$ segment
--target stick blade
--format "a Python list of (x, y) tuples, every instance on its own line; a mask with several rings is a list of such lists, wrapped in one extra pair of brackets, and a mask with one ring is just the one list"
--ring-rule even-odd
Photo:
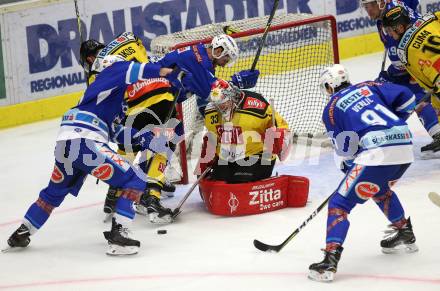
[(440, 206), (440, 195), (438, 193), (434, 192), (430, 192), (428, 195), (428, 196), (432, 203), (438, 206), (439, 208)]
[(281, 248), (280, 246), (276, 246), (268, 245), (260, 241), (255, 239), (253, 242), (254, 246), (259, 250), (265, 252), (273, 252), (278, 253)]

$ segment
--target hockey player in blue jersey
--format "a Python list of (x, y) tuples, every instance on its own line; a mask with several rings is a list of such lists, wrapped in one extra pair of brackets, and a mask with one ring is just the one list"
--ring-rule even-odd
[(323, 113), (323, 119), (329, 136), (332, 140), (337, 154), (343, 157), (343, 163), (342, 170), (346, 175), (329, 200), (328, 211), (325, 256), (324, 261), (310, 265), (309, 278), (319, 281), (332, 281), (336, 272), (343, 248), (343, 244), (349, 228), (348, 215), (357, 204), (363, 204), (371, 197), (391, 223), (388, 237), (381, 241), (382, 251), (388, 255), (399, 251), (414, 252), (418, 250), (410, 219), (406, 217), (402, 206), (396, 194), (391, 188), (401, 177), (413, 161), (413, 148), (411, 138), (411, 133), (405, 121), (413, 111), (415, 107), (415, 98), (411, 91), (406, 87), (390, 83), (378, 83), (370, 81), (354, 85), (350, 83), (348, 73), (342, 65), (335, 65), (326, 69), (321, 73), (320, 80), (321, 88), (330, 99)]
[[(408, 11), (412, 22), (421, 17), (417, 11), (419, 0), (360, 0), (362, 5), (372, 20), (376, 20), (376, 22), (380, 38), (386, 48), (388, 57), (391, 63), (385, 71), (381, 71), (377, 80), (381, 82), (390, 82), (404, 86), (410, 89), (414, 94), (416, 98), (416, 103), (419, 103), (426, 93), (422, 87), (418, 85), (416, 81), (412, 79), (397, 55), (397, 49), (398, 41), (394, 40), (391, 36), (387, 34), (383, 28), (382, 20), (384, 12), (389, 10), (397, 6), (404, 6)], [(435, 152), (440, 150), (440, 126), (436, 112), (430, 102), (422, 102), (416, 107), (416, 111), (424, 127), (433, 139), (433, 142), (421, 148), (421, 157), (427, 159), (436, 157)]]
[(48, 186), (41, 191), (37, 200), (30, 207), (25, 215), (23, 223), (11, 236), (8, 240), (9, 247), (26, 247), (30, 242), (30, 236), (44, 225), (54, 208), (58, 207), (69, 193), (76, 197), (88, 173), (122, 191), (116, 205), (116, 212), (113, 218), (111, 230), (103, 233), (109, 244), (107, 254), (112, 255), (124, 255), (137, 253), (141, 242), (128, 237), (128, 227), (135, 214), (132, 207), (133, 201), (138, 201), (145, 189), (146, 183), (142, 172), (132, 166), (129, 162), (119, 155), (107, 145), (110, 141), (129, 146), (139, 145), (142, 150), (150, 150), (154, 152), (161, 148), (161, 143), (165, 143), (162, 138), (157, 137), (149, 130), (138, 131), (132, 128), (123, 127), (120, 123), (124, 118), (127, 107), (123, 97), (127, 86), (136, 82), (140, 79), (147, 79), (167, 76), (173, 70), (153, 64), (126, 62), (118, 56), (109, 56), (103, 61), (103, 66), (107, 67), (97, 78), (95, 82), (88, 87), (78, 105), (66, 112), (62, 118), (60, 130), (56, 140), (55, 157), (55, 165)]
[[(177, 66), (191, 73), (192, 78), (186, 78), (184, 86), (187, 91), (198, 96), (197, 102), (200, 112), (204, 115), (204, 110), (209, 101), (208, 99), (211, 91), (211, 87), (217, 79), (215, 76), (215, 68), (218, 66), (223, 67), (227, 65), (236, 62), (239, 56), (239, 50), (235, 40), (230, 36), (225, 34), (221, 34), (214, 37), (209, 45), (198, 44), (177, 49), (168, 53), (157, 62), (162, 66), (171, 68)], [(257, 82), (259, 74), (259, 70), (243, 70), (231, 76), (231, 82), (241, 89), (253, 88)]]

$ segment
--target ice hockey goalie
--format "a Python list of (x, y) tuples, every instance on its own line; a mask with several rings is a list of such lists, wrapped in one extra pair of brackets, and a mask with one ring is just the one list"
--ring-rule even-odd
[(291, 146), (291, 138), (287, 123), (280, 115), (273, 111), (271, 106), (261, 94), (240, 89), (225, 81), (219, 80), (212, 85), (210, 100), (205, 112), (205, 125), (208, 131), (203, 140), (201, 156), (195, 173), (199, 175), (209, 168), (209, 173), (200, 183), (200, 192), (207, 208), (213, 214), (228, 216), (236, 216), (262, 213), (288, 207), (302, 207), (307, 203), (309, 181), (306, 177), (284, 175), (271, 178), (277, 155), (281, 161), (286, 158)]

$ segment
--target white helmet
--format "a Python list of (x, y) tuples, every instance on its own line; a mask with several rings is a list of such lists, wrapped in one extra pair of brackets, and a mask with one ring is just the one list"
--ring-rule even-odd
[(364, 8), (367, 3), (371, 3), (376, 2), (381, 10), (384, 8), (385, 8), (385, 1), (381, 0), (359, 0), (360, 2), (360, 6)]
[(216, 80), (211, 87), (210, 98), (209, 96), (211, 102), (222, 115), (226, 121), (230, 121), (235, 110), (238, 106), (242, 99), (242, 93), (239, 88), (230, 83), (221, 79)]
[(216, 36), (212, 39), (211, 45), (213, 51), (217, 48), (221, 47), (224, 49), (223, 50), (220, 55), (215, 56), (213, 52), (213, 54), (213, 58), (218, 59), (228, 54), (232, 61), (228, 64), (232, 65), (238, 58), (239, 54), (239, 49), (236, 42), (231, 36), (225, 34), (221, 34)]
[(335, 93), (335, 89), (339, 87), (344, 83), (350, 83), (348, 72), (345, 68), (345, 67), (339, 64), (334, 64), (333, 66), (325, 68), (321, 73), (320, 75), (320, 79), (319, 79), (321, 91), (326, 95), (332, 95), (327, 92), (327, 87), (328, 87), (332, 88), (334, 92), (332, 93)]

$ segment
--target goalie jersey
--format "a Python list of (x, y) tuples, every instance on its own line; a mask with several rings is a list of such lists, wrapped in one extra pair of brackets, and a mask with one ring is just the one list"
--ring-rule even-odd
[(439, 88), (435, 84), (439, 81), (440, 67), (440, 12), (436, 12), (435, 14), (428, 14), (419, 19), (411, 26), (406, 31), (399, 42), (398, 49), (398, 54), (400, 59), (405, 65), (408, 71), (417, 81), (421, 86), (427, 89), (437, 89), (435, 93), (439, 93)]
[[(272, 108), (266, 99), (260, 94), (254, 92), (243, 90), (244, 96), (241, 102), (236, 109), (230, 122), (224, 122), (222, 116), (210, 102), (206, 108), (205, 115), (205, 125), (209, 133), (215, 137), (216, 143), (216, 155), (222, 160), (232, 162), (253, 156), (258, 156), (262, 155), (264, 148), (264, 140), (266, 129), (272, 127), (272, 117), (273, 113)], [(288, 123), (277, 113), (275, 113), (275, 124), (277, 128), (283, 128), (288, 129)], [(275, 155), (272, 155), (271, 160), (276, 159)]]
[(403, 164), (413, 162), (412, 135), (405, 121), (413, 111), (415, 107), (415, 98), (412, 92), (406, 87), (389, 83), (364, 82), (356, 85), (352, 85), (332, 95), (330, 100), (323, 112), (323, 121), (335, 147), (336, 153), (346, 159), (354, 159), (356, 164), (369, 166)]

